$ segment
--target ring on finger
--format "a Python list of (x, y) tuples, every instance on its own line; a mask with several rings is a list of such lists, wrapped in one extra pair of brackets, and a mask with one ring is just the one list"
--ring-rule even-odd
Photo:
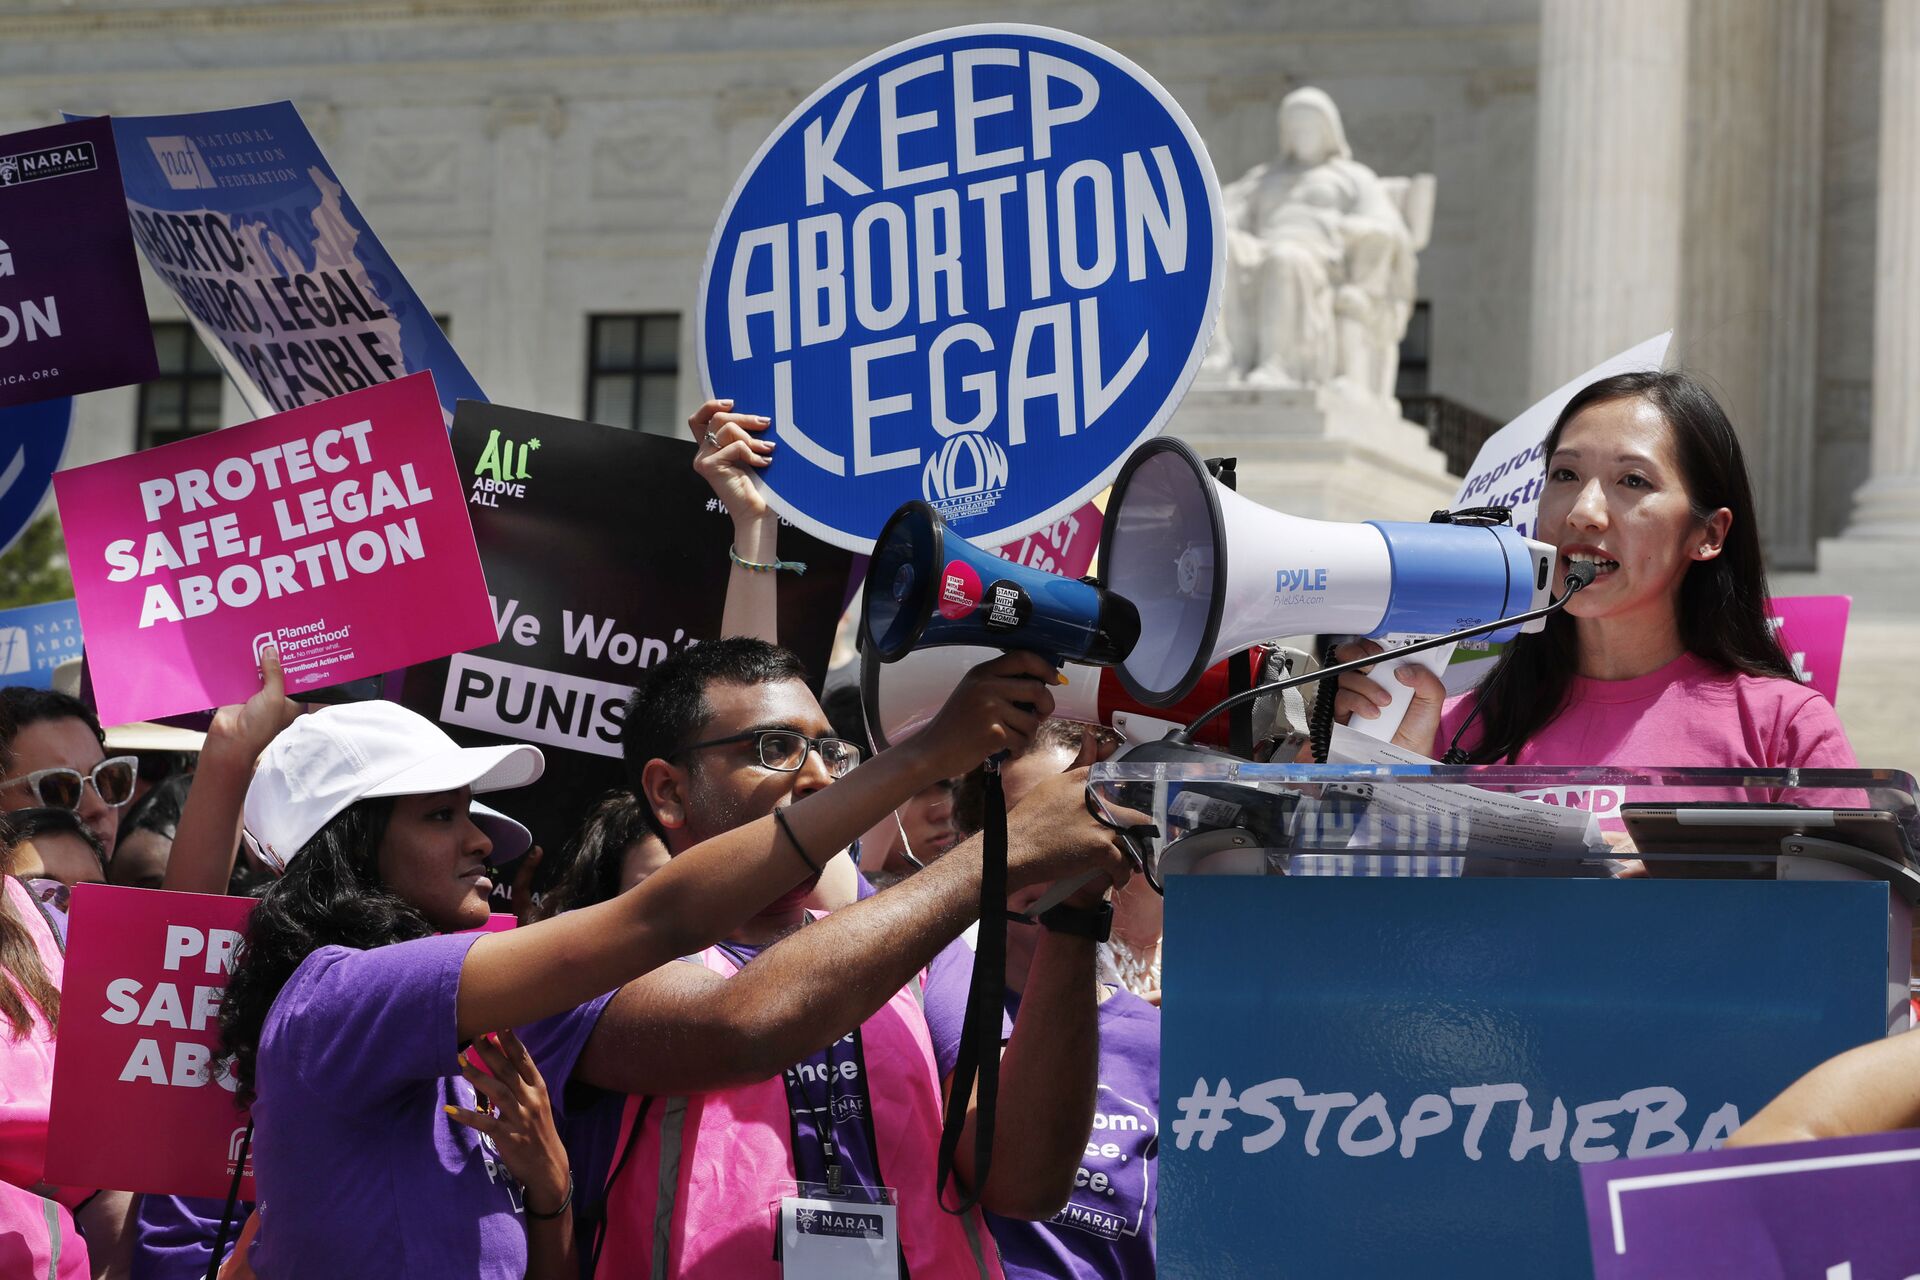
[(704, 442), (707, 447), (718, 450), (721, 447), (714, 433), (709, 429), (704, 436)]

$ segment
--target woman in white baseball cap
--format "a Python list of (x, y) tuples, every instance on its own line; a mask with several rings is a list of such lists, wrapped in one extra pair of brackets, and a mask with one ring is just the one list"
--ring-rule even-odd
[(455, 1062), (461, 1046), (489, 1032), (516, 1029), (560, 1111), (566, 1082), (589, 1035), (623, 1037), (634, 1055), (673, 1051), (626, 1030), (616, 988), (653, 968), (711, 945), (803, 879), (913, 793), (1000, 750), (1021, 748), (1052, 700), (1037, 680), (973, 674), (962, 680), (933, 728), (851, 772), (828, 789), (700, 844), (616, 899), (511, 931), (473, 934), (487, 920), (492, 842), (473, 816), (472, 795), (530, 784), (544, 763), (534, 746), (461, 748), (427, 719), (384, 702), (327, 708), (294, 721), (264, 751), (245, 796), (244, 823), (250, 848), (285, 871), (256, 909), (222, 1006), (222, 1031), (242, 1098), (253, 1106), (253, 1161), (262, 1222), (250, 1259), (261, 1280), (341, 1276), (520, 1280), (527, 1268), (529, 1228), (544, 1241), (566, 1237), (571, 1188), (558, 1204), (526, 1196), (489, 1140), (453, 1118), (485, 1105), (472, 1086), (488, 1079)]

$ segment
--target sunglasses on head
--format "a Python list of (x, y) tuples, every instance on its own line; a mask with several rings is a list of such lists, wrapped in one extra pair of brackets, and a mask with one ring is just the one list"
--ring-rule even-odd
[(38, 770), (0, 782), (0, 790), (26, 785), (37, 803), (43, 807), (76, 810), (80, 807), (85, 788), (91, 785), (103, 803), (115, 808), (122, 807), (132, 799), (138, 774), (138, 762), (135, 756), (118, 756), (103, 760), (86, 773), (69, 767), (55, 767)]

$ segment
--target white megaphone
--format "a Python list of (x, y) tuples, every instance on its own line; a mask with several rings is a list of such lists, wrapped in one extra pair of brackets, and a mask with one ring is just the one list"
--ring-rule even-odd
[[(1129, 457), (1110, 491), (1099, 554), (1103, 587), (1133, 603), (1140, 620), (1140, 641), (1115, 673), (1129, 695), (1150, 707), (1167, 707), (1188, 697), (1207, 670), (1231, 654), (1269, 640), (1309, 634), (1440, 635), (1541, 608), (1551, 601), (1556, 550), (1504, 526), (1479, 524), (1314, 521), (1269, 510), (1218, 484), (1189, 445), (1164, 435), (1143, 443)], [(1538, 621), (1488, 635), (1495, 641), (1545, 625)]]
[[(946, 645), (914, 650), (890, 665), (863, 657), (861, 676), (862, 705), (869, 736), (877, 752), (913, 736), (931, 722), (966, 671), (999, 655), (998, 649), (968, 645)], [(1128, 744), (1154, 740), (1179, 727), (1233, 691), (1225, 662), (1208, 669), (1188, 697), (1172, 707), (1150, 707), (1128, 694), (1115, 669), (1068, 661), (1059, 665), (1067, 683), (1053, 689), (1053, 718), (1112, 728)], [(1222, 717), (1203, 730), (1197, 740), (1224, 746), (1230, 739), (1230, 722)], [(1249, 655), (1252, 684), (1270, 681), (1265, 651), (1257, 648)], [(1265, 737), (1274, 717), (1274, 707), (1256, 708), (1254, 737)], [(1285, 663), (1273, 663), (1273, 670), (1286, 675)]]

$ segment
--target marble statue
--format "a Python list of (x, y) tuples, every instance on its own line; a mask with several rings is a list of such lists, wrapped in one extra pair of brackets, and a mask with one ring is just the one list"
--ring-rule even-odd
[(1222, 312), (1200, 375), (1207, 381), (1280, 388), (1332, 386), (1364, 398), (1392, 401), (1399, 347), (1412, 311), (1418, 254), (1431, 232), (1434, 186), (1432, 175), (1386, 179), (1352, 158), (1337, 108), (1326, 92), (1305, 86), (1285, 96), (1278, 111), (1279, 157), (1250, 170), (1224, 190), (1228, 243)]

